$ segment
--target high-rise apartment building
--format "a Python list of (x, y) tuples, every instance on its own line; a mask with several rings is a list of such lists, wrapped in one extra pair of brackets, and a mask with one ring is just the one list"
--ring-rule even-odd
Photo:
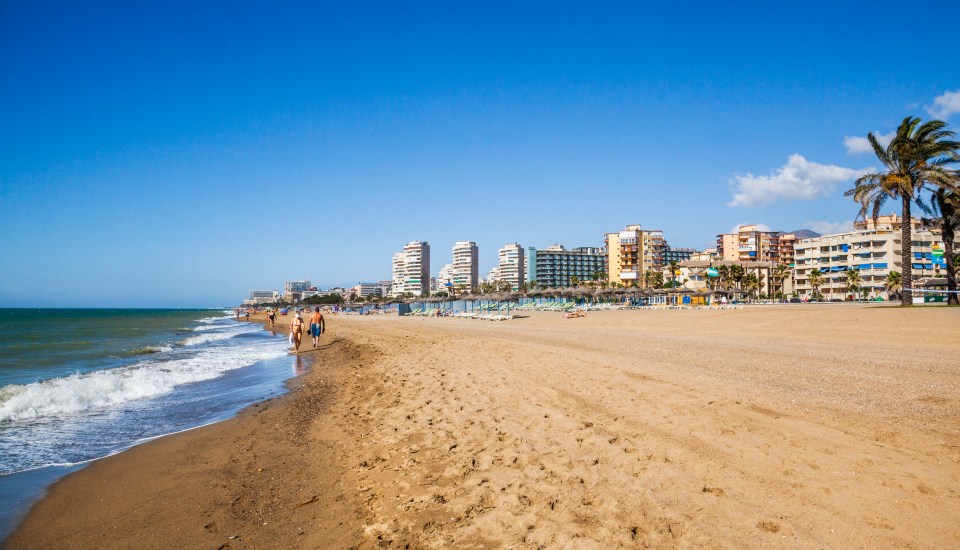
[(425, 241), (413, 241), (404, 246), (404, 292), (418, 296), (428, 296), (430, 291), (430, 250), (429, 243)]
[(780, 245), (779, 238), (780, 232), (760, 230), (756, 225), (739, 225), (737, 233), (723, 234), (717, 235), (717, 246), (719, 259), (735, 261), (768, 261), (776, 263), (780, 263)]
[(600, 273), (607, 274), (607, 255), (601, 248), (581, 247), (568, 250), (561, 245), (554, 245), (542, 250), (531, 247), (527, 248), (526, 262), (527, 282), (536, 281), (541, 285), (547, 287), (564, 287), (571, 286), (574, 277), (581, 281), (588, 281), (593, 279), (595, 274)]
[(464, 241), (460, 242), (456, 242), (453, 248), (453, 255), (451, 277), (453, 288), (457, 292), (471, 292), (475, 290), (479, 281), (478, 260), (478, 248), (475, 242), (469, 241)]
[(643, 230), (643, 248), (644, 270), (651, 269), (655, 271), (660, 271), (664, 266), (664, 256), (668, 246), (661, 230)]
[(609, 282), (625, 285), (641, 284), (645, 272), (649, 270), (660, 271), (663, 267), (666, 244), (662, 230), (643, 230), (640, 225), (628, 225), (625, 229), (616, 233), (610, 233), (605, 236), (605, 241), (608, 259), (607, 263), (608, 277)]
[(793, 266), (795, 262), (795, 246), (799, 239), (797, 233), (781, 233), (779, 236), (779, 253), (777, 263)]
[(425, 241), (413, 241), (404, 246), (404, 251), (394, 254), (392, 262), (393, 278), (391, 294), (395, 296), (406, 294), (417, 296), (429, 296), (431, 280), (429, 272), (430, 266), (430, 250), (429, 243)]
[(392, 262), (392, 281), (390, 295), (397, 296), (404, 294), (405, 260), (404, 262), (405, 256), (404, 252), (398, 252), (393, 255)]
[(512, 243), (504, 246), (498, 252), (498, 261), (496, 279), (502, 281), (507, 281), (513, 290), (518, 290), (525, 282), (525, 269), (524, 250), (522, 246), (517, 243)]
[(729, 261), (740, 261), (739, 238), (739, 233), (718, 234), (716, 242), (717, 245), (715, 250), (717, 259)]

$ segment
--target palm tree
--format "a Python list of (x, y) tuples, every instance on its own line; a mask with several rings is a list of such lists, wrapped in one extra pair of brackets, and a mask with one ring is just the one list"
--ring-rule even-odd
[(823, 282), (823, 276), (822, 272), (818, 269), (815, 268), (810, 271), (808, 278), (810, 286), (813, 288), (813, 295), (816, 299), (820, 294), (819, 289)]
[(748, 294), (753, 299), (757, 290), (758, 291), (760, 287), (760, 280), (758, 276), (754, 273), (747, 273), (743, 278), (743, 288)]
[(730, 277), (736, 284), (738, 289), (741, 289), (743, 280), (746, 273), (743, 267), (739, 264), (735, 264), (730, 267)]
[(717, 268), (720, 287), (725, 290), (728, 288), (730, 277), (730, 267), (726, 265), (722, 265), (718, 268)]
[(773, 277), (777, 284), (780, 290), (779, 291), (781, 297), (784, 297), (784, 281), (791, 276), (791, 267), (787, 264), (779, 264), (774, 268)]
[(653, 270), (652, 269), (645, 272), (645, 278), (647, 281), (649, 287), (658, 288), (662, 288), (664, 285), (663, 273), (659, 271)]
[(852, 268), (845, 271), (847, 282), (846, 280), (847, 291), (857, 296), (860, 292), (861, 289), (862, 279), (859, 269)]
[(885, 167), (882, 171), (862, 176), (856, 180), (854, 188), (847, 191), (844, 196), (852, 197), (861, 207), (857, 218), (866, 219), (868, 212), (875, 221), (878, 217), (882, 208), (888, 199), (901, 200), (901, 265), (904, 270), (903, 281), (902, 305), (912, 305), (912, 252), (911, 201), (923, 208), (921, 193), (925, 187), (952, 189), (956, 188), (955, 178), (947, 166), (956, 160), (960, 143), (951, 139), (955, 133), (945, 129), (946, 125), (943, 121), (933, 120), (920, 125), (920, 118), (907, 116), (900, 124), (893, 139), (886, 147), (882, 146), (872, 132), (867, 137), (877, 157)]
[(579, 277), (577, 276), (572, 276), (570, 279), (570, 285), (574, 287), (578, 287), (580, 283), (581, 282)]
[(671, 278), (671, 286), (672, 288), (676, 287), (676, 278), (677, 272), (679, 268), (679, 264), (676, 260), (669, 261), (669, 267)]
[(901, 291), (903, 283), (901, 273), (896, 271), (890, 271), (886, 276), (884, 285), (888, 293), (888, 300), (892, 294), (897, 294)]
[(960, 227), (960, 190), (940, 188), (933, 193), (933, 205), (939, 216), (939, 221), (944, 247), (944, 256), (948, 295), (948, 304), (957, 305), (960, 301), (957, 293), (956, 264), (959, 258), (955, 257), (955, 233)]

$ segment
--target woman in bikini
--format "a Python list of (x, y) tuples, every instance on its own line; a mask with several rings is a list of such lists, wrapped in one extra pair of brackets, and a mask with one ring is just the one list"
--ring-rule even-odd
[(290, 330), (293, 337), (296, 353), (299, 353), (299, 348), (300, 346), (304, 323), (300, 313), (298, 312), (293, 320), (292, 319)]

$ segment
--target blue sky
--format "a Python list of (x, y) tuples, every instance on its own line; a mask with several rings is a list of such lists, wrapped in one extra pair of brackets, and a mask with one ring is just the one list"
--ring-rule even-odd
[[(760, 223), (779, 230), (844, 228), (857, 210), (841, 193), (861, 171), (877, 165), (871, 155), (857, 152), (867, 131), (890, 132), (905, 115), (960, 119), (960, 68), (895, 41), (953, 50), (949, 33), (917, 40), (896, 23), (906, 17), (901, 4), (769, 3), (731, 7), (723, 3), (460, 3), (164, 3), (153, 7), (128, 3), (0, 2), (0, 302), (0, 306), (203, 306), (236, 303), (251, 289), (278, 289), (284, 280), (308, 278), (325, 287), (389, 278), (391, 254), (413, 239), (431, 242), (433, 273), (449, 260), (455, 240), (475, 240), (480, 248), (481, 272), (486, 274), (502, 244), (600, 246), (605, 233), (633, 223), (662, 230), (672, 246), (704, 248), (738, 223)], [(919, 21), (953, 20), (960, 10), (950, 1), (914, 6)]]

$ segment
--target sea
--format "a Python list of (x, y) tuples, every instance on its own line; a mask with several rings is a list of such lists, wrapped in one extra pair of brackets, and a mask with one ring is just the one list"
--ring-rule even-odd
[(117, 453), (152, 439), (230, 418), (249, 404), (284, 393), (286, 380), (305, 371), (301, 358), (287, 354), (289, 346), (285, 336), (264, 330), (261, 325), (235, 320), (232, 310), (106, 309), (0, 309), (0, 542), (6, 537), (54, 481), (94, 460)]

